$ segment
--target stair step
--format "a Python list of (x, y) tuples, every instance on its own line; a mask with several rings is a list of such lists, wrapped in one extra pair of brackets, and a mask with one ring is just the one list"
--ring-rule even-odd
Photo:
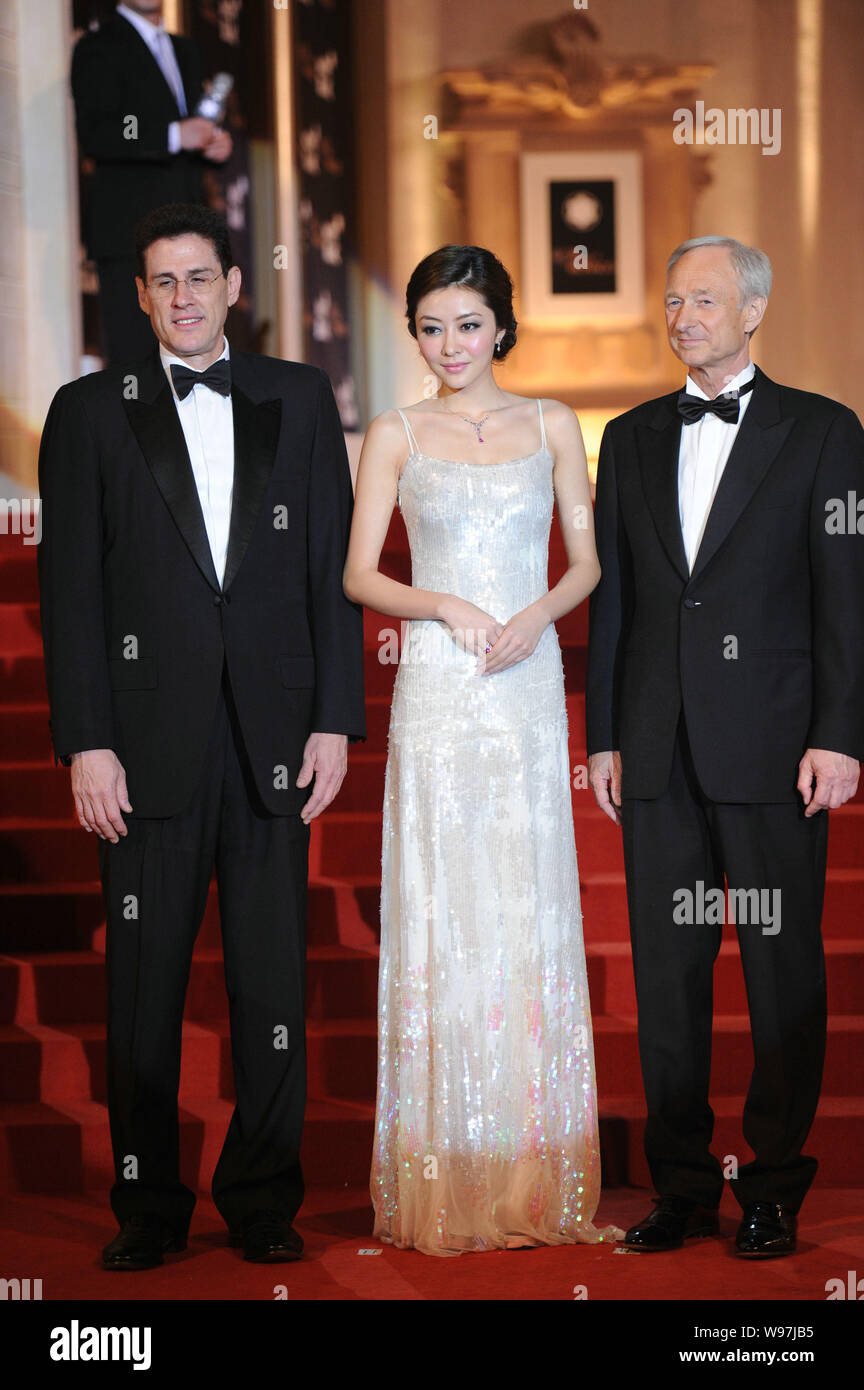
[(0, 555), (0, 598), (4, 603), (33, 604), (38, 605), (39, 599), (38, 578), (36, 560), (36, 546), (26, 546), (21, 543), (19, 552), (13, 555)]
[[(96, 1101), (67, 1101), (51, 1106), (36, 1102), (0, 1105), (0, 1190), (11, 1193), (64, 1192), (109, 1188), (113, 1175), (107, 1108)], [(301, 1159), (307, 1184), (365, 1185), (369, 1179), (374, 1120), (373, 1104), (312, 1100), (307, 1103)], [(864, 1101), (858, 1098), (826, 1096), (821, 1100), (806, 1149), (819, 1158), (819, 1185), (847, 1188), (864, 1186)], [(598, 1112), (604, 1186), (652, 1186), (642, 1150), (644, 1106), (639, 1096), (606, 1097)], [(180, 1106), (181, 1177), (190, 1188), (207, 1191), (233, 1110), (230, 1100), (189, 1097)], [(742, 1096), (711, 1097), (716, 1119), (712, 1150), (724, 1162), (731, 1154), (741, 1166), (752, 1157), (741, 1133)]]
[[(806, 1153), (817, 1157), (819, 1166), (815, 1182), (822, 1187), (864, 1187), (864, 1098), (848, 1096), (822, 1096), (805, 1148)], [(619, 1143), (615, 1156), (619, 1168), (627, 1171), (627, 1185), (654, 1188), (644, 1155), (643, 1142), (645, 1107), (642, 1097), (607, 1097), (600, 1106), (601, 1116), (615, 1116), (616, 1132)], [(724, 1165), (729, 1157), (735, 1158), (740, 1168), (754, 1156), (743, 1137), (741, 1121), (745, 1099), (743, 1095), (715, 1097), (712, 1093), (711, 1100), (715, 1121), (711, 1150)]]
[[(67, 1099), (105, 1100), (105, 1035), (101, 1025), (68, 1023), (51, 1027), (39, 1024), (0, 1026), (0, 1101), (41, 1101), (55, 1105)], [(308, 1084), (310, 1097), (374, 1101), (377, 1063), (377, 1035), (374, 1021), (367, 1015), (340, 1019), (312, 1017), (308, 1030)], [(184, 1022), (180, 1096), (212, 1094), (230, 1100), (234, 1096), (229, 1023), (224, 1015), (204, 1023)], [(593, 1034), (598, 1093), (602, 1095), (624, 1093), (640, 1075), (635, 1014), (615, 1017), (594, 1013)], [(860, 1092), (864, 1086), (864, 1053), (861, 1048), (864, 1016), (830, 1018), (822, 1094), (828, 1097)], [(716, 1015), (712, 1055), (712, 1087), (715, 1095), (737, 1094), (753, 1067), (748, 1017)]]
[[(104, 1025), (67, 1023), (59, 1027), (0, 1025), (0, 1102), (40, 1101), (46, 1104), (61, 1104), (66, 1100), (106, 1100), (106, 1041)], [(374, 1101), (377, 1060), (377, 1030), (374, 1018), (310, 1020), (307, 1026), (308, 1095), (315, 1099)], [(229, 1021), (225, 1018), (204, 1025), (187, 1020), (183, 1023), (180, 1104), (189, 1096), (213, 1095), (227, 1100), (235, 1099)]]
[[(588, 942), (586, 950), (592, 1008), (595, 1018), (599, 1014), (618, 1016), (635, 1015), (636, 1005), (631, 946), (629, 941)], [(860, 1015), (864, 1002), (864, 941), (827, 938), (824, 943), (826, 963), (828, 1011), (835, 1021), (845, 1015)], [(746, 1015), (748, 1007), (739, 947), (736, 939), (725, 931), (714, 969), (714, 1007), (717, 1015)]]
[[(585, 943), (597, 940), (629, 942), (629, 929), (623, 869), (619, 872), (598, 873), (580, 866), (580, 885)], [(864, 925), (864, 869), (828, 869), (822, 923), (823, 938), (848, 938), (851, 927)], [(723, 926), (724, 936), (734, 940), (734, 927)]]
[[(28, 760), (42, 764), (54, 766), (50, 739), (48, 702), (45, 698), (18, 703), (0, 702), (0, 764), (12, 761)], [(8, 812), (8, 804), (0, 802), (0, 808)], [(61, 782), (58, 767), (58, 788)]]
[[(73, 1025), (103, 1025), (105, 1006), (104, 954), (81, 949), (0, 956), (0, 1023), (10, 1026), (59, 1028), (68, 1033)], [(327, 1019), (345, 1014), (358, 1026), (373, 1025), (376, 1014), (377, 956), (373, 947), (352, 948), (342, 943), (309, 946), (307, 974), (307, 1014), (310, 1026), (327, 1027)], [(612, 941), (592, 943), (586, 945), (588, 982), (595, 1026), (604, 1018), (625, 1017), (636, 1012), (629, 943)], [(830, 937), (825, 941), (829, 1013), (837, 1027), (860, 1014), (864, 991), (864, 943)], [(218, 948), (196, 945), (186, 1006), (186, 1019), (214, 1027), (228, 1016), (221, 953)], [(714, 970), (716, 1015), (746, 1014), (747, 1002), (737, 941), (726, 933)]]
[[(107, 1107), (95, 1101), (69, 1099), (61, 1104), (21, 1103), (0, 1106), (0, 1192), (76, 1192), (92, 1189), (106, 1190), (114, 1180)], [(332, 1185), (368, 1181), (374, 1111), (371, 1106), (346, 1102), (309, 1100), (306, 1109), (301, 1158), (306, 1182)], [(197, 1098), (187, 1097), (179, 1111), (181, 1179), (192, 1188), (208, 1188), (233, 1110), (232, 1102), (209, 1096)]]
[[(105, 924), (101, 886), (98, 880), (73, 882), (0, 884), (0, 954), (94, 949), (104, 953)], [(364, 949), (375, 947), (379, 934), (377, 901), (374, 924), (365, 919), (370, 910), (368, 893), (360, 899), (353, 884), (347, 880), (311, 874), (308, 892), (307, 939), (310, 946), (338, 944)], [(216, 882), (210, 884), (204, 917), (196, 941), (196, 950), (222, 947)]]
[[(68, 1024), (102, 1024), (105, 1018), (105, 956), (92, 950), (0, 958), (0, 1024), (16, 1024), (25, 1028), (36, 1023), (59, 1029)], [(306, 991), (307, 1017), (313, 1021), (330, 1017), (375, 1018), (377, 1010), (378, 953), (337, 944), (308, 948)], [(184, 1016), (195, 1023), (208, 1023), (228, 1016), (222, 956), (216, 949), (198, 949), (192, 959)]]

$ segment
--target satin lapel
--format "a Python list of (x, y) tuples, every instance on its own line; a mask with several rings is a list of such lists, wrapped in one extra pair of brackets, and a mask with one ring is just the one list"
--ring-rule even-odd
[(236, 377), (243, 374), (241, 364), (232, 357), (234, 380), (232, 395), (234, 430), (234, 480), (229, 540), (223, 584), (223, 590), (228, 590), (240, 567), (255, 527), (272, 472), (279, 438), (282, 402), (278, 399), (255, 403), (237, 383)]
[(678, 493), (678, 459), (681, 423), (674, 406), (675, 395), (659, 400), (656, 412), (647, 424), (636, 427), (637, 448), (645, 498), (652, 513), (656, 528), (670, 559), (685, 580), (689, 574), (680, 523)]
[(213, 561), (198, 494), (185, 440), (171, 390), (157, 354), (140, 371), (138, 377), (138, 400), (123, 400), (127, 418), (149, 468), (177, 527), (206, 580), (216, 591), (220, 588)]
[(691, 578), (696, 579), (717, 552), (765, 476), (795, 423), (791, 417), (782, 419), (778, 386), (757, 368), (753, 399), (744, 416), (718, 486), (695, 561)]

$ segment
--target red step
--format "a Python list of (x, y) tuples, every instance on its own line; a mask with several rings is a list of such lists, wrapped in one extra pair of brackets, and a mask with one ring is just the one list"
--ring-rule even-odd
[[(51, 1027), (40, 1024), (0, 1027), (0, 1102), (41, 1101), (52, 1105), (70, 1099), (105, 1100), (105, 1036), (101, 1026), (68, 1023)], [(308, 1095), (321, 1099), (375, 1100), (377, 1039), (374, 1019), (367, 1014), (340, 1019), (334, 1006), (324, 1019), (310, 1020), (308, 1036)], [(232, 1100), (234, 1093), (229, 1023), (224, 1016), (207, 1023), (185, 1022), (183, 1034), (183, 1071), (180, 1096), (210, 1094)], [(595, 1013), (593, 1035), (598, 1093), (638, 1095), (640, 1074), (635, 1014), (613, 1017)], [(864, 1019), (858, 1015), (830, 1018), (822, 1090), (823, 1096), (840, 1096), (861, 1091), (864, 1080), (864, 1055), (861, 1048)], [(712, 1092), (718, 1096), (741, 1093), (749, 1080), (753, 1058), (748, 1017), (715, 1015), (712, 1060)]]
[[(105, 1016), (105, 957), (93, 950), (0, 958), (0, 1023), (26, 1027), (36, 1023), (62, 1029), (67, 1024), (103, 1024)], [(307, 954), (307, 1015), (311, 1020), (332, 1017), (376, 1017), (378, 953), (341, 945), (310, 947)], [(186, 1000), (185, 1019), (201, 1023), (227, 1018), (227, 1003), (221, 952), (210, 947), (194, 951)]]
[[(21, 1103), (0, 1107), (0, 1189), (9, 1192), (66, 1192), (93, 1189), (105, 1191), (113, 1180), (107, 1108), (97, 1102), (69, 1100), (57, 1104)], [(369, 1179), (375, 1109), (371, 1103), (309, 1100), (301, 1156), (307, 1184), (366, 1184)], [(805, 1150), (819, 1159), (818, 1184), (843, 1188), (864, 1186), (864, 1101), (826, 1096), (821, 1101)], [(644, 1105), (638, 1097), (600, 1097), (599, 1122), (604, 1184), (611, 1186), (623, 1185), (652, 1187), (643, 1155)], [(189, 1187), (207, 1190), (232, 1113), (232, 1102), (211, 1096), (200, 1098), (187, 1096), (180, 1110), (181, 1175)], [(741, 1134), (742, 1096), (711, 1097), (716, 1120), (712, 1149), (722, 1162), (732, 1155), (741, 1166), (752, 1156)]]

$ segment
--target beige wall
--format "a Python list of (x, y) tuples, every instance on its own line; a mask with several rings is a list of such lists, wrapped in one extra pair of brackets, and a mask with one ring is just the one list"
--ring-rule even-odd
[[(599, 26), (604, 53), (617, 57), (651, 55), (668, 62), (711, 62), (717, 71), (699, 94), (709, 106), (781, 109), (782, 149), (773, 157), (752, 146), (705, 146), (713, 182), (696, 198), (690, 234), (724, 233), (764, 247), (775, 265), (775, 286), (767, 316), (753, 347), (763, 369), (783, 382), (841, 398), (864, 416), (864, 349), (858, 325), (864, 314), (864, 267), (859, 247), (864, 239), (864, 92), (864, 2), (858, 0), (590, 0), (586, 14)], [(434, 6), (420, 0), (354, 0), (361, 20), (358, 83), (374, 72), (379, 82), (370, 108), (360, 110), (361, 238), (364, 262), (372, 267), (365, 292), (370, 314), (366, 329), (367, 416), (417, 398), (422, 375), (402, 317), (405, 280), (416, 261), (454, 234), (458, 221), (435, 143), (423, 140), (418, 114), (438, 109), (435, 69), (480, 64), (511, 52), (522, 25), (560, 16), (568, 9), (562, 0), (443, 0)]]
[(0, 497), (16, 492), (35, 493), (37, 442), (47, 408), (58, 385), (78, 374), (80, 310), (77, 283), (77, 205), (72, 134), (73, 116), (67, 78), (70, 40), (69, 7), (65, 0), (0, 0), (0, 311)]

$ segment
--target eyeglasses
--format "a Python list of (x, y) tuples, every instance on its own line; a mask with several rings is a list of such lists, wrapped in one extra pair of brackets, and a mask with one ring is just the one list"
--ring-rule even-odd
[(179, 279), (169, 275), (158, 276), (147, 282), (147, 286), (151, 293), (160, 298), (165, 298), (173, 294), (178, 284), (184, 284), (191, 293), (201, 295), (208, 293), (215, 281), (224, 275), (224, 271), (220, 271), (217, 275), (211, 277), (198, 273)]

